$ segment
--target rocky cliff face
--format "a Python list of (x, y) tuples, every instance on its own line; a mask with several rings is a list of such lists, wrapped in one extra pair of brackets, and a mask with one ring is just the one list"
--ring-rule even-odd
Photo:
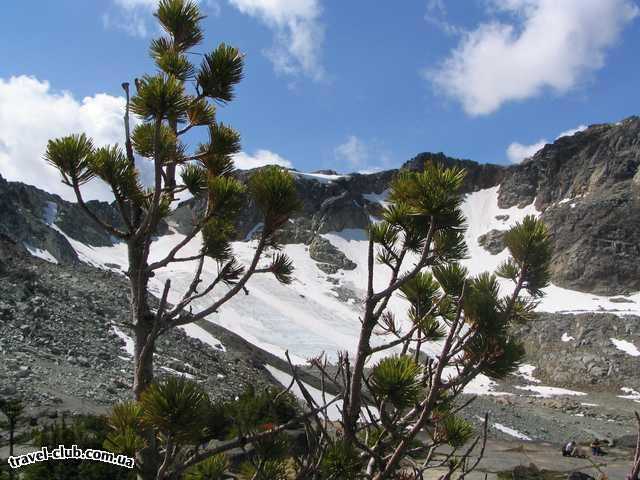
[(552, 273), (554, 283), (567, 288), (606, 295), (625, 293), (640, 290), (640, 264), (637, 260), (640, 250), (640, 175), (638, 168), (640, 161), (640, 117), (631, 117), (615, 124), (594, 125), (572, 136), (565, 136), (546, 146), (522, 164), (508, 167), (482, 165), (466, 160), (449, 159), (440, 154), (422, 154), (404, 165), (410, 168), (421, 168), (425, 161), (435, 161), (465, 168), (468, 173), (464, 191), (473, 191), (499, 185), (499, 206), (503, 208), (535, 204), (549, 228), (553, 238), (554, 250)]
[(623, 293), (640, 289), (640, 266), (638, 262), (640, 231), (640, 175), (638, 168), (640, 161), (640, 117), (632, 117), (616, 124), (595, 125), (570, 137), (563, 137), (539, 151), (534, 157), (511, 169), (501, 184), (499, 202), (504, 207), (534, 202), (551, 231), (554, 242), (553, 278), (555, 283), (568, 288), (603, 294)]
[(640, 358), (624, 339), (637, 339), (640, 334), (640, 318), (632, 315), (624, 316), (602, 313), (564, 314), (541, 313), (530, 322), (515, 329), (514, 334), (525, 343), (527, 362), (536, 366), (535, 377), (548, 384), (590, 389), (596, 388), (619, 390), (625, 388), (640, 391), (640, 379), (637, 374), (640, 369)]
[[(16, 182), (8, 182), (0, 176), (0, 233), (17, 244), (23, 250), (48, 252), (58, 261), (64, 263), (74, 263), (78, 261), (77, 254), (60, 230), (80, 242), (95, 246), (113, 245), (113, 239), (93, 222), (77, 205), (63, 200), (58, 195), (53, 195), (31, 186)], [(104, 202), (90, 201), (89, 205), (98, 215), (118, 225), (121, 223), (114, 209), (108, 204)], [(55, 224), (59, 228), (51, 228)]]

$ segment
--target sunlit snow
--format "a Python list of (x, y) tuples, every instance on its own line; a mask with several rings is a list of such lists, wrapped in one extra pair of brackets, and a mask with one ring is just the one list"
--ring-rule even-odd
[(58, 264), (58, 261), (49, 251), (33, 247), (25, 243), (23, 245), (32, 256), (42, 259), (46, 261), (54, 264)]
[(631, 388), (626, 387), (622, 387), (621, 390), (622, 391), (628, 395), (623, 395), (617, 396), (620, 398), (632, 400), (636, 402), (636, 403), (640, 403), (640, 392), (637, 391)]
[(540, 380), (534, 377), (533, 373), (536, 368), (534, 365), (523, 364), (519, 367), (517, 375), (522, 377), (530, 382), (535, 383), (540, 383)]
[(521, 433), (516, 430), (506, 426), (499, 423), (493, 423), (492, 426), (496, 429), (513, 437), (516, 438), (527, 441), (531, 441), (533, 439), (526, 435)]
[[(281, 285), (269, 274), (257, 274), (247, 283), (248, 295), (240, 293), (221, 308), (219, 312), (208, 316), (208, 320), (220, 325), (258, 346), (279, 356), (288, 350), (297, 364), (324, 351), (333, 360), (338, 351), (355, 351), (360, 325), (361, 306), (356, 302), (344, 302), (337, 298), (336, 287), (329, 279), (337, 280), (340, 287), (351, 290), (353, 295), (363, 298), (367, 276), (367, 238), (364, 230), (347, 229), (340, 232), (332, 232), (322, 235), (358, 265), (355, 269), (330, 275), (321, 271), (309, 256), (308, 247), (302, 244), (286, 244), (282, 250), (292, 258), (295, 266), (294, 279), (292, 285)], [(492, 255), (478, 244), (477, 238), (492, 229), (505, 230), (529, 214), (539, 215), (533, 205), (500, 209), (497, 204), (498, 186), (467, 195), (462, 207), (468, 222), (466, 237), (471, 258), (463, 261), (473, 274), (494, 269), (509, 255), (506, 250), (497, 255)], [(640, 293), (630, 297), (635, 303), (618, 304), (600, 296), (568, 290), (552, 285), (547, 289), (539, 307), (541, 311), (559, 312), (607, 311), (619, 314), (640, 313)], [(106, 263), (119, 265), (120, 269), (110, 268), (121, 273), (127, 270), (127, 251), (124, 242), (110, 247), (90, 247), (67, 236), (56, 225), (51, 226), (66, 236), (82, 261), (104, 268)], [(169, 302), (177, 302), (192, 280), (195, 262), (179, 262), (157, 271), (150, 286), (155, 295), (160, 296), (165, 280), (172, 279)], [(151, 245), (151, 262), (162, 258), (185, 236), (175, 232), (156, 238)], [(250, 263), (256, 241), (233, 242), (234, 251), (243, 263)], [(220, 348), (220, 342), (195, 324), (186, 328), (189, 335), (199, 338), (215, 348)], [(405, 322), (406, 302), (396, 295), (388, 305), (400, 323)], [(225, 291), (222, 287), (194, 302), (192, 311), (196, 312), (208, 306)], [(389, 268), (378, 265), (373, 283), (377, 290), (384, 288), (389, 278)], [(202, 285), (207, 285), (217, 275), (217, 266), (212, 260), (206, 259)], [(182, 250), (180, 257), (199, 254), (201, 239), (198, 235)], [(441, 347), (437, 342), (423, 346), (428, 354), (436, 354)], [(310, 174), (326, 182), (341, 176), (316, 174)], [(509, 281), (501, 281), (502, 293), (508, 293), (513, 287)], [(371, 342), (377, 344), (388, 341), (387, 337), (375, 335)], [(478, 391), (492, 392), (491, 385), (485, 382)], [(416, 261), (415, 257), (409, 257), (407, 269)]]
[(349, 178), (349, 175), (336, 175), (316, 173), (307, 173), (290, 170), (290, 173), (301, 178), (313, 180), (317, 181), (321, 183), (330, 183), (336, 180), (344, 178)]
[(631, 356), (637, 357), (640, 356), (640, 351), (634, 344), (630, 342), (625, 340), (621, 340), (613, 338), (610, 338), (611, 342), (615, 345), (617, 349), (626, 353)]
[(115, 334), (125, 343), (122, 348), (128, 355), (133, 356), (134, 354), (134, 340), (115, 325), (112, 325), (112, 329)]
[(586, 393), (577, 391), (570, 390), (562, 388), (545, 386), (531, 385), (526, 386), (515, 386), (518, 390), (532, 391), (540, 394), (536, 396), (547, 398), (554, 396), (583, 396), (587, 395)]

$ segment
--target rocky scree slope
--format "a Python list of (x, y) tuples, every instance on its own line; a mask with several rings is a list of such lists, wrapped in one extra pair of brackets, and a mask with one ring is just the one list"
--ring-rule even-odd
[[(129, 299), (126, 282), (121, 275), (82, 264), (56, 265), (25, 253), (17, 244), (0, 233), (0, 362), (0, 396), (21, 396), (34, 416), (56, 415), (60, 412), (98, 412), (131, 395), (132, 350), (131, 331), (127, 324)], [(249, 385), (261, 388), (274, 381), (263, 367), (265, 356), (257, 357), (245, 348), (233, 349), (232, 336), (225, 336), (225, 347), (213, 347), (186, 335), (181, 329), (175, 329), (160, 338), (155, 357), (155, 374), (161, 378), (167, 375), (186, 375), (202, 384), (215, 397), (227, 399), (235, 397)]]

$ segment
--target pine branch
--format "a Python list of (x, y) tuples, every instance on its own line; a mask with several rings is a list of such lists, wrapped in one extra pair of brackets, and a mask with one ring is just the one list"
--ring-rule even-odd
[(155, 183), (154, 190), (150, 206), (140, 226), (133, 236), (136, 240), (148, 235), (155, 225), (157, 216), (159, 209), (162, 190), (162, 181), (163, 175), (162, 164), (160, 156), (161, 150), (161, 133), (162, 121), (160, 117), (156, 117), (154, 125), (154, 159)]
[(235, 448), (261, 440), (288, 429), (298, 424), (302, 421), (315, 416), (322, 411), (328, 409), (331, 405), (340, 400), (343, 396), (339, 395), (332, 400), (321, 406), (294, 418), (285, 423), (273, 428), (247, 437), (243, 436), (237, 437), (235, 439), (227, 441), (213, 448), (194, 454), (173, 470), (172, 475), (176, 478), (186, 470), (191, 467), (217, 454), (226, 452)]
[(371, 297), (372, 301), (377, 302), (390, 295), (401, 287), (407, 282), (416, 276), (429, 262), (429, 255), (431, 251), (430, 246), (435, 228), (435, 222), (433, 217), (432, 217), (422, 253), (420, 258), (412, 270), (401, 277), (396, 281), (391, 284), (381, 292), (375, 293)]
[(85, 203), (83, 198), (78, 184), (74, 181), (73, 187), (77, 200), (78, 204), (85, 213), (96, 223), (102, 228), (116, 237), (124, 240), (128, 239), (130, 235), (126, 233), (121, 231), (110, 224), (104, 221), (97, 216)]
[(255, 272), (258, 263), (267, 244), (267, 234), (263, 231), (259, 242), (256, 248), (251, 264), (242, 277), (234, 286), (227, 291), (228, 292), (211, 305), (196, 314), (189, 314), (184, 316), (184, 318), (179, 317), (172, 322), (172, 326), (179, 326), (188, 324), (203, 319), (210, 314), (215, 312), (224, 304), (232, 298), (239, 292), (244, 289), (245, 285)]

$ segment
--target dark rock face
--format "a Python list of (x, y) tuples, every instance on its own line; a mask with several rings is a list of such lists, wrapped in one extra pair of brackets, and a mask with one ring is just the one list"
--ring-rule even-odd
[(539, 313), (534, 320), (517, 328), (514, 332), (518, 338), (524, 342), (528, 362), (537, 366), (533, 376), (549, 384), (580, 388), (580, 387), (611, 389), (618, 390), (623, 387), (640, 390), (640, 358), (618, 349), (611, 339), (631, 341), (640, 337), (640, 317), (598, 313), (586, 313), (577, 315), (553, 313)]
[(571, 473), (570, 473), (568, 477), (566, 478), (569, 480), (595, 480), (595, 478), (589, 475), (582, 472), (576, 471)]
[(448, 157), (442, 153), (421, 153), (404, 164), (403, 167), (412, 170), (423, 170), (425, 163), (433, 163), (452, 167), (465, 168), (466, 175), (462, 190), (464, 194), (483, 189), (490, 188), (500, 184), (506, 177), (509, 173), (509, 168), (503, 166), (491, 164), (480, 164), (474, 161)]
[(493, 229), (485, 234), (478, 237), (478, 244), (482, 246), (485, 250), (489, 251), (492, 255), (496, 255), (503, 251), (506, 247), (504, 240), (504, 236), (507, 231)]
[(310, 257), (318, 262), (321, 269), (327, 273), (336, 273), (338, 269), (351, 270), (355, 269), (357, 265), (349, 259), (332, 244), (327, 239), (317, 236), (311, 243), (309, 247), (309, 253)]
[[(64, 263), (74, 263), (78, 261), (77, 255), (67, 239), (55, 228), (50, 228), (54, 225), (70, 237), (83, 243), (95, 246), (109, 246), (114, 244), (114, 239), (93, 222), (76, 204), (63, 200), (59, 196), (50, 194), (35, 187), (16, 182), (8, 182), (0, 177), (0, 231), (18, 245), (24, 248), (46, 250), (58, 261)], [(105, 202), (89, 201), (88, 205), (97, 215), (118, 227), (122, 227), (122, 222), (114, 208)]]
[(631, 117), (617, 124), (595, 125), (570, 137), (562, 137), (553, 144), (546, 146), (531, 159), (520, 165), (511, 168), (501, 184), (498, 203), (503, 207), (528, 205), (535, 200), (536, 207), (543, 212), (542, 218), (547, 224), (554, 240), (554, 256), (552, 264), (553, 281), (563, 287), (607, 295), (612, 295), (640, 289), (640, 263), (636, 261), (640, 250), (638, 240), (640, 236), (640, 174), (638, 168), (640, 161), (640, 117)]
[(24, 252), (27, 248), (33, 249), (46, 250), (54, 256), (59, 262), (73, 263), (77, 261), (77, 254), (64, 236), (47, 226), (47, 214), (51, 217), (57, 214), (57, 204), (54, 199), (61, 200), (33, 187), (18, 183), (7, 182), (0, 177), (0, 232), (14, 243)]

